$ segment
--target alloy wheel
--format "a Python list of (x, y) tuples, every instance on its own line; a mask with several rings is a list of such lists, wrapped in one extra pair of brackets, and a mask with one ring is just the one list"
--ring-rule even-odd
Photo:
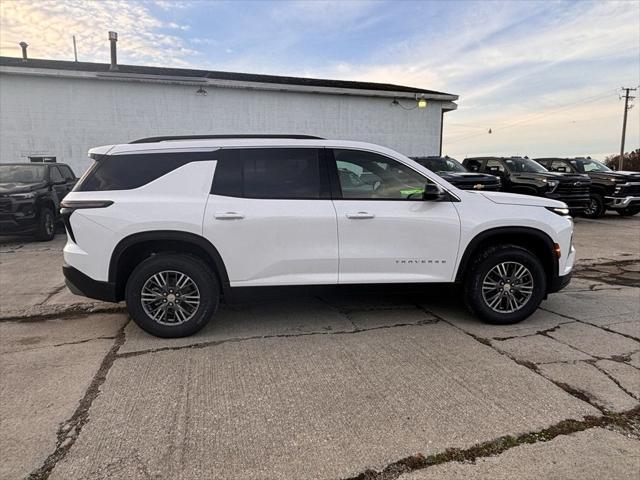
[(53, 216), (49, 213), (46, 213), (45, 216), (44, 223), (45, 231), (48, 236), (53, 235), (55, 227)]
[(496, 312), (501, 313), (512, 313), (519, 310), (526, 305), (532, 296), (534, 287), (534, 282), (532, 273), (527, 267), (517, 262), (503, 262), (494, 266), (484, 277), (482, 287), (482, 296), (487, 306)]
[(592, 197), (589, 200), (588, 206), (584, 209), (584, 213), (587, 215), (594, 215), (598, 209), (598, 205), (596, 200)]
[(153, 320), (162, 325), (179, 325), (193, 318), (199, 307), (201, 299), (198, 287), (191, 277), (181, 272), (172, 270), (166, 270), (154, 274), (146, 280), (141, 291), (141, 303), (146, 314)]

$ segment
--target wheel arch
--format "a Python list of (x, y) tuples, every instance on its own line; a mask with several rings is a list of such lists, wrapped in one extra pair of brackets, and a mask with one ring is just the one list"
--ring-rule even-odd
[(547, 278), (547, 285), (551, 285), (552, 279), (558, 276), (558, 262), (554, 250), (554, 242), (549, 235), (542, 231), (533, 227), (498, 227), (489, 229), (479, 233), (468, 243), (462, 256), (457, 271), (455, 281), (462, 282), (465, 278), (473, 259), (479, 253), (490, 246), (504, 244), (510, 244), (520, 246), (529, 250), (541, 259)]
[(123, 299), (127, 279), (137, 264), (152, 255), (161, 252), (186, 253), (200, 258), (207, 263), (217, 277), (224, 297), (230, 293), (228, 274), (225, 265), (220, 254), (213, 244), (203, 237), (189, 232), (166, 230), (140, 232), (126, 237), (117, 244), (112, 253), (109, 266), (109, 282), (115, 285), (117, 301)]

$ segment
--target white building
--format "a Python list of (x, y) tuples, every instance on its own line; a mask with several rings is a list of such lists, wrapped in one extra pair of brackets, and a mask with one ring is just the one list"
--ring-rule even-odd
[(456, 108), (457, 95), (395, 85), (196, 70), (118, 65), (118, 71), (111, 71), (108, 64), (0, 57), (0, 163), (40, 161), (45, 158), (67, 163), (80, 175), (89, 164), (86, 154), (90, 147), (107, 144), (126, 143), (138, 138), (165, 135), (245, 133), (278, 133), (315, 135), (328, 138), (367, 141), (388, 146), (410, 156), (439, 154), (441, 150), (443, 113)]

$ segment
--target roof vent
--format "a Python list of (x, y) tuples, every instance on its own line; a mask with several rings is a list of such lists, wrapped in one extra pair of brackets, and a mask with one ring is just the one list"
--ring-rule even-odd
[(21, 46), (22, 52), (22, 61), (25, 62), (28, 60), (27, 53), (27, 49), (28, 45), (26, 42), (22, 41), (19, 45)]

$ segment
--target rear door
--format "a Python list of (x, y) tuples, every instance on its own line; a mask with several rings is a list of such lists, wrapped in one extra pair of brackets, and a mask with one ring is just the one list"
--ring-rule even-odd
[(203, 225), (203, 233), (219, 251), (227, 269), (231, 286), (322, 284), (336, 284), (338, 274), (338, 245), (336, 215), (330, 196), (329, 182), (323, 149), (313, 148), (231, 148), (221, 150), (216, 167), (211, 193), (207, 203)]
[(453, 278), (460, 232), (460, 224), (457, 212), (451, 201), (426, 201), (421, 198), (425, 187), (431, 180), (397, 160), (371, 152), (355, 150), (333, 150), (334, 157), (329, 163), (334, 185), (334, 203), (337, 215), (340, 259), (339, 283), (450, 282)]

